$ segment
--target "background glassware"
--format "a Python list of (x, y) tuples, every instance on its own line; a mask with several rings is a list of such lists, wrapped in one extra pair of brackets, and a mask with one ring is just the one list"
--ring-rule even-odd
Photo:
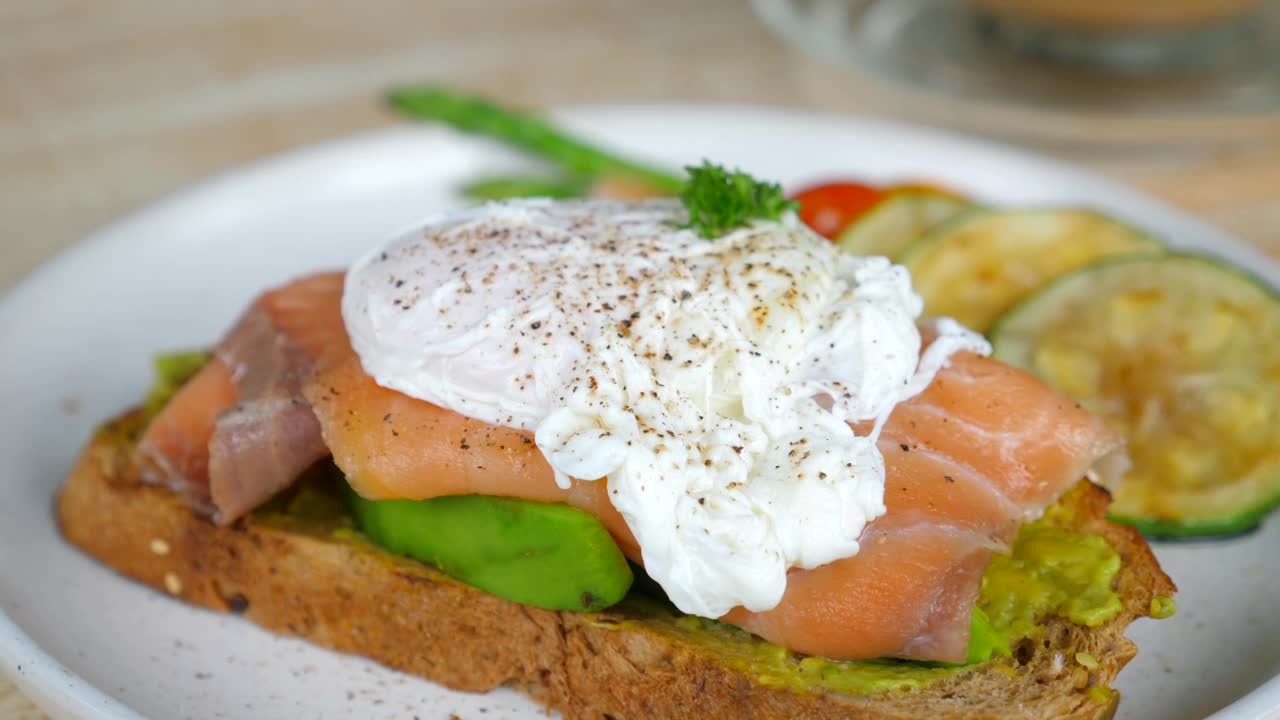
[(1091, 141), (1196, 139), (1205, 140), (1280, 116), (1280, 2), (1240, 0), (752, 0), (760, 20), (798, 48), (843, 65), (917, 101), (912, 108), (946, 124), (979, 125), (979, 129)]

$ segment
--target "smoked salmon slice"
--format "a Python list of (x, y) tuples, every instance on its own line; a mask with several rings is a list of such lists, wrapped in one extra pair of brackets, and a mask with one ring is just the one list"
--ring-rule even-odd
[[(984, 570), (993, 555), (1007, 549), (1022, 522), (1036, 517), (1092, 467), (1121, 449), (1121, 439), (1098, 420), (1028, 374), (983, 357), (958, 353), (923, 393), (897, 407), (878, 441), (886, 462), (885, 514), (865, 528), (859, 554), (815, 569), (791, 571), (781, 604), (769, 611), (752, 613), (738, 607), (723, 619), (797, 652), (847, 659), (883, 657), (960, 661), (966, 656), (970, 618)], [(612, 507), (604, 481), (577, 481), (563, 490), (529, 434), (481, 422), (382, 387), (364, 372), (346, 336), (340, 316), (341, 278), (335, 275), (307, 279), (263, 296), (247, 316), (267, 317), (276, 350), (247, 353), (247, 319), (229, 335), (215, 361), (178, 394), (147, 431), (142, 452), (170, 485), (199, 487), (202, 467), (207, 470), (208, 499), (226, 521), (286, 486), (305, 466), (330, 453), (356, 491), (372, 499), (419, 499), (458, 494), (492, 494), (571, 504), (599, 517), (632, 559), (643, 559), (622, 516)], [(266, 471), (251, 475), (247, 459), (229, 481), (219, 468), (236, 463), (237, 442), (218, 442), (219, 435), (242, 440), (248, 458), (270, 456)], [(269, 430), (246, 434), (227, 420), (248, 405)], [(297, 430), (295, 435), (275, 427), (265, 414), (284, 411), (278, 400), (288, 399), (287, 409), (305, 408), (311, 419), (275, 418)]]
[(304, 470), (330, 453), (323, 443), (316, 418), (301, 394), (301, 386), (316, 361), (327, 351), (348, 344), (339, 307), (344, 279), (340, 272), (306, 278), (260, 296), (215, 350), (213, 359), (171, 399), (159, 415), (152, 420), (139, 443), (138, 457), (146, 481), (165, 484), (222, 525), (230, 523), (293, 482)]
[(353, 488), (367, 499), (424, 499), (452, 495), (480, 494), (520, 498), (543, 502), (567, 502), (598, 517), (630, 558), (640, 561), (639, 548), (624, 520), (608, 499), (605, 482), (575, 481), (567, 491), (556, 484), (553, 471), (528, 433), (479, 421), (378, 385), (362, 368), (354, 351), (347, 344), (330, 355), (302, 390), (320, 420), (325, 442)]
[(812, 570), (791, 571), (782, 601), (771, 610), (754, 614), (738, 608), (723, 619), (798, 652), (832, 657), (865, 658), (889, 656), (958, 662), (966, 657), (971, 613), (977, 602), (982, 574), (994, 554), (1006, 551), (1023, 522), (1036, 518), (1094, 465), (1109, 465), (1123, 450), (1123, 439), (1102, 422), (1029, 374), (990, 359), (963, 352), (954, 356), (925, 391), (895, 408), (878, 442), (886, 463), (885, 514), (868, 525), (861, 537), (859, 554)]

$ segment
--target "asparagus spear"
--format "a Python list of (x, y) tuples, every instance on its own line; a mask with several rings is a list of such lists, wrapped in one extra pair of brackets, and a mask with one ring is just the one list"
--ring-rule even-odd
[(545, 197), (557, 199), (581, 198), (589, 194), (592, 186), (591, 178), (583, 176), (575, 176), (548, 178), (533, 176), (497, 176), (472, 182), (462, 187), (462, 194), (475, 200), (496, 200), (526, 197)]
[[(684, 187), (684, 181), (676, 175), (617, 157), (568, 135), (537, 115), (504, 108), (486, 100), (433, 87), (413, 87), (393, 91), (389, 97), (390, 104), (398, 110), (418, 120), (443, 122), (463, 131), (493, 137), (557, 164), (572, 177), (618, 176), (645, 183), (664, 194), (676, 194)], [(513, 185), (503, 188), (508, 191), (519, 188)]]

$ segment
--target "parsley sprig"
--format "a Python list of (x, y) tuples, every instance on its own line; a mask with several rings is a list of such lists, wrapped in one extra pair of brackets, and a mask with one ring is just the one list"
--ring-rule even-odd
[(786, 212), (798, 207), (797, 203), (786, 198), (779, 184), (762, 182), (739, 170), (730, 170), (704, 160), (701, 166), (687, 166), (688, 179), (679, 196), (689, 214), (689, 220), (682, 228), (695, 230), (703, 239), (719, 237), (736, 228), (746, 226), (754, 219), (777, 220)]

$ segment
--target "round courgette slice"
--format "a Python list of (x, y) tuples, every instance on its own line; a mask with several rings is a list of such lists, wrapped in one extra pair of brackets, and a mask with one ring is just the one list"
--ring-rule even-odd
[(870, 208), (839, 235), (835, 241), (840, 250), (858, 255), (881, 255), (896, 261), (909, 246), (932, 228), (972, 207), (971, 203), (959, 197), (935, 191), (921, 190), (901, 190), (893, 192)]
[(1280, 500), (1280, 300), (1274, 290), (1238, 270), (1200, 256), (1170, 255), (1159, 258), (1132, 258), (1103, 263), (1066, 275), (1000, 319), (991, 332), (995, 355), (1006, 362), (1026, 368), (1108, 420), (1127, 434), (1133, 466), (1116, 490), (1111, 512), (1153, 537), (1185, 537), (1232, 534), (1252, 529)]
[(994, 320), (1052, 279), (1108, 257), (1162, 252), (1160, 243), (1135, 228), (1093, 211), (1074, 209), (1002, 211), (976, 210), (963, 214), (932, 231), (908, 248), (899, 261), (911, 271), (915, 288), (925, 300), (927, 315), (951, 317), (979, 332), (986, 332)]

